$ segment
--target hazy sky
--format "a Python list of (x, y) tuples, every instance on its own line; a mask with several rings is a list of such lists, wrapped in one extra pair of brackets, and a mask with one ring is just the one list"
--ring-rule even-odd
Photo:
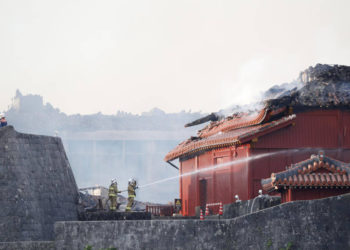
[(263, 1), (235, 0), (219, 1), (161, 0), (157, 1), (117, 0), (106, 1), (100, 0), (61, 0), (57, 1), (39, 0), (0, 0), (0, 111), (5, 110), (18, 88), (24, 94), (41, 94), (45, 100), (66, 113), (94, 113), (100, 111), (106, 114), (113, 114), (120, 110), (137, 113), (158, 107), (168, 112), (184, 110), (211, 112), (235, 103), (246, 103), (253, 100), (263, 90), (272, 85), (290, 81), (296, 78), (301, 70), (317, 63), (342, 64), (350, 65), (350, 1), (289, 0)]

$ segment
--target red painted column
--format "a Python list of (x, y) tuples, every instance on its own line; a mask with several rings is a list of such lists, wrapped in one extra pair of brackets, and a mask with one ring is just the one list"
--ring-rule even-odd
[[(248, 173), (247, 172), (248, 178), (248, 180), (246, 188), (247, 188), (247, 196), (248, 200), (254, 198), (253, 195), (253, 175), (253, 171), (251, 169), (251, 165), (249, 161), (246, 162), (246, 166)], [(251, 155), (251, 149), (250, 144), (246, 144), (246, 156), (248, 159)]]
[[(212, 195), (213, 200), (211, 201), (206, 201), (209, 202), (216, 202), (217, 195), (216, 194), (216, 175), (215, 170), (211, 170), (212, 178), (213, 178), (212, 187), (212, 191), (213, 197)], [(216, 165), (215, 164), (215, 156), (214, 152), (212, 152), (211, 165), (212, 166)]]
[(288, 189), (287, 192), (287, 198), (288, 196), (287, 201), (287, 202), (292, 201), (293, 201), (292, 189)]
[[(183, 180), (182, 178), (184, 177), (180, 177), (180, 198), (182, 202), (181, 210), (181, 214), (184, 215), (184, 206), (183, 191)], [(179, 160), (180, 165), (179, 166), (180, 170), (179, 168), (179, 174), (182, 175), (183, 170), (182, 166), (182, 162), (180, 161)]]
[[(199, 206), (200, 206), (199, 188), (199, 174), (198, 172), (195, 176), (195, 191), (196, 197), (194, 207)], [(195, 170), (196, 172), (199, 168), (199, 157), (197, 156), (195, 156)]]
[[(234, 196), (234, 188), (233, 190), (234, 184), (234, 179), (233, 175), (234, 171), (234, 167), (232, 164), (230, 167), (230, 194), (231, 198), (230, 196), (230, 201), (233, 202), (235, 201)], [(234, 147), (232, 147), (230, 157), (230, 158), (231, 163), (234, 159), (236, 155), (236, 146)]]

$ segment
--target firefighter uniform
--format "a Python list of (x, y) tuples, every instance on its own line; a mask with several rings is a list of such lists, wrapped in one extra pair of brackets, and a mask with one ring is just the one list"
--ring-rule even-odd
[(110, 205), (110, 209), (111, 211), (115, 211), (117, 208), (117, 194), (121, 192), (118, 191), (117, 184), (117, 183), (113, 181), (110, 186), (109, 188), (108, 197), (109, 195)]
[(128, 201), (127, 206), (125, 210), (126, 212), (130, 212), (134, 202), (135, 196), (136, 198), (136, 194), (135, 190), (137, 189), (136, 185), (136, 181), (134, 180), (130, 181), (129, 180), (128, 189)]

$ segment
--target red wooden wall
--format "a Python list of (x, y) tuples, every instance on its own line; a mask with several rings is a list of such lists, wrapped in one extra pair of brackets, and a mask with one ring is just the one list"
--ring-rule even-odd
[[(319, 150), (323, 150), (326, 155), (346, 162), (350, 162), (350, 112), (337, 110), (321, 110), (302, 113), (298, 113), (295, 122), (295, 126), (290, 126), (263, 136), (259, 138), (257, 142), (236, 147), (232, 147), (213, 150), (187, 160), (180, 161), (180, 174), (186, 173), (198, 170), (202, 170), (208, 167), (227, 162), (234, 161), (238, 163), (212, 170), (180, 178), (180, 196), (183, 201), (183, 214), (191, 216), (195, 214), (195, 207), (205, 203), (222, 202), (225, 204), (234, 202), (234, 195), (238, 194), (241, 200), (252, 199), (258, 195), (258, 190), (262, 189), (260, 182), (262, 178), (270, 177), (271, 173), (285, 170), (285, 167), (293, 163), (299, 162), (309, 158), (311, 154), (317, 154)], [(265, 153), (279, 152), (278, 151), (282, 153), (248, 162), (240, 162), (240, 160), (248, 157)], [(297, 152), (290, 149), (300, 149)]]
[(328, 197), (333, 196), (349, 193), (350, 191), (349, 189), (287, 189), (286, 191), (281, 194), (281, 201), (282, 203), (291, 201), (300, 200), (308, 200), (319, 199)]
[[(270, 177), (273, 172), (279, 172), (285, 170), (286, 166), (308, 159), (311, 154), (316, 154), (322, 149), (327, 156), (346, 162), (350, 162), (350, 111), (332, 110), (319, 110), (302, 113), (298, 113), (296, 119), (295, 126), (290, 126), (259, 138), (257, 143), (252, 144), (251, 155), (256, 155), (268, 152), (284, 152), (282, 153), (256, 161), (250, 162), (249, 167), (253, 180), (250, 184), (251, 188), (249, 199), (258, 195), (258, 190), (262, 189), (260, 181), (261, 179)], [(299, 149), (297, 152), (292, 149)]]

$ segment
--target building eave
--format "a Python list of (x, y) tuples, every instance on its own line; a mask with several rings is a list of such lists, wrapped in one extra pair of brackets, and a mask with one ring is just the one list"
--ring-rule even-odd
[(216, 135), (211, 137), (184, 142), (177, 147), (166, 155), (164, 161), (170, 161), (180, 157), (187, 157), (194, 154), (198, 152), (203, 152), (218, 148), (221, 148), (239, 145), (243, 143), (247, 143), (256, 137), (259, 137), (283, 128), (288, 126), (292, 124), (296, 118), (296, 115), (290, 115), (269, 123), (247, 127), (240, 134), (238, 129), (231, 132), (239, 132), (233, 136), (230, 136), (230, 131)]

